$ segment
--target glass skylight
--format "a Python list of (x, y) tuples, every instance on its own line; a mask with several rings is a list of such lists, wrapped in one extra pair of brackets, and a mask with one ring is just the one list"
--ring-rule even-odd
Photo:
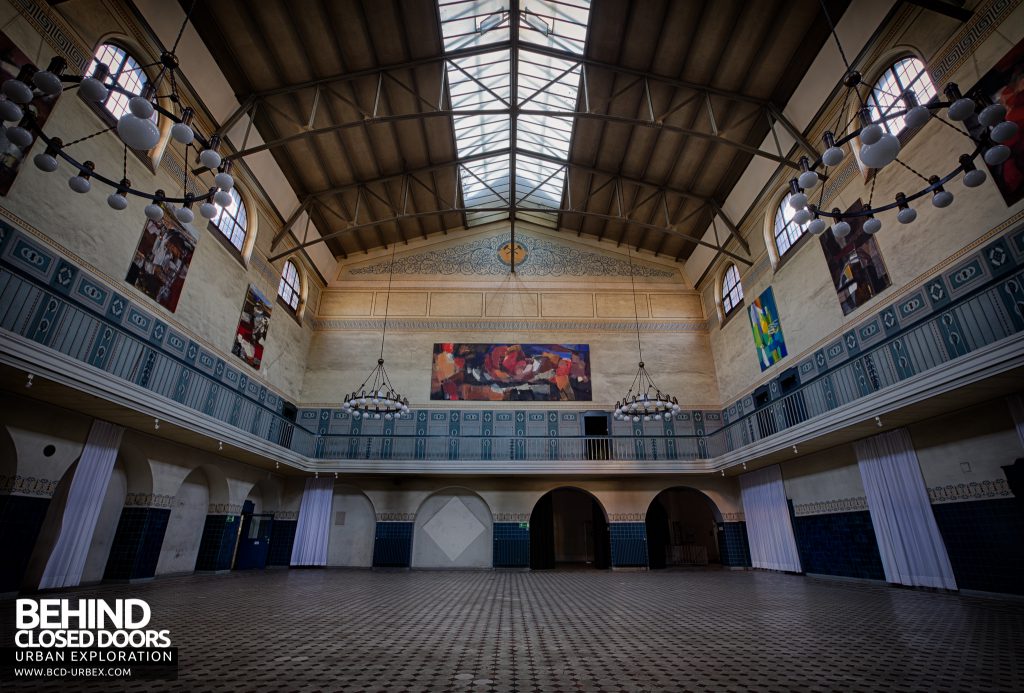
[[(510, 9), (507, 0), (438, 0), (444, 49), (449, 56), (446, 69), (457, 153), (460, 158), (490, 154), (460, 167), (461, 192), (469, 226), (505, 219), (508, 214), (494, 208), (518, 206), (517, 218), (554, 227), (561, 202), (574, 119), (566, 114), (576, 110), (582, 69), (572, 57), (584, 52), (589, 16), (589, 0), (522, 0), (520, 4), (519, 45), (514, 62), (512, 58)], [(459, 51), (493, 45), (495, 50), (468, 56), (458, 56)], [(538, 53), (537, 47), (563, 52), (565, 58)], [(517, 64), (517, 94), (511, 93), (513, 63)], [(512, 111), (518, 111), (513, 142)], [(511, 191), (511, 170), (515, 166), (515, 191)]]

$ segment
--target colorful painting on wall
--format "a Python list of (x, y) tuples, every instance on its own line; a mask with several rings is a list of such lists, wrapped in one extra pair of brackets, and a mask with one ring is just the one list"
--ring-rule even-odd
[(1002, 103), (1007, 109), (1006, 120), (1015, 122), (1021, 128), (1014, 138), (1004, 143), (1012, 150), (1009, 159), (1004, 163), (988, 168), (1007, 205), (1012, 206), (1024, 197), (1024, 40), (1013, 48), (969, 90), (967, 95), (982, 102)]
[[(839, 243), (830, 231), (821, 234), (820, 241), (844, 315), (848, 315), (876, 295), (890, 286), (891, 282), (875, 237), (863, 232), (864, 217), (853, 217), (848, 220), (852, 231)], [(863, 202), (859, 199), (846, 212), (855, 213), (863, 209)]]
[(258, 371), (261, 365), (264, 347), (264, 342), (268, 332), (272, 307), (270, 302), (255, 287), (250, 284), (247, 291), (236, 332), (235, 342), (232, 346), (232, 353), (240, 358)]
[(173, 313), (176, 309), (198, 238), (192, 232), (178, 223), (170, 209), (165, 206), (163, 218), (159, 221), (147, 220), (144, 226), (142, 236), (125, 280)]
[(787, 352), (781, 327), (772, 287), (767, 287), (753, 302), (748, 309), (750, 321), (761, 370), (766, 370), (786, 356)]
[[(37, 136), (32, 131), (32, 140), (27, 147), (21, 148), (8, 141), (4, 133), (4, 129), (0, 127), (0, 195), (6, 196), (10, 190), (22, 163), (35, 142)], [(21, 66), (32, 62), (23, 52), (19, 50), (5, 33), (0, 32), (0, 83), (16, 76)], [(33, 115), (38, 126), (43, 127), (59, 96), (57, 95), (36, 96), (30, 103), (23, 107), (24, 113)]]
[(589, 346), (585, 344), (475, 344), (443, 343), (434, 345), (431, 391), (431, 400), (528, 401), (590, 401), (592, 397)]

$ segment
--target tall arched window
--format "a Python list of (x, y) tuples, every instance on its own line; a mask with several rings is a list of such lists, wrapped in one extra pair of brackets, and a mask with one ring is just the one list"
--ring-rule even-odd
[[(881, 75), (872, 89), (869, 99), (870, 114), (873, 122), (892, 113), (905, 109), (905, 104), (901, 97), (907, 90), (913, 90), (919, 102), (924, 105), (937, 95), (936, 89), (921, 60), (915, 57), (906, 57), (889, 66)], [(892, 134), (899, 134), (906, 126), (905, 119), (901, 116), (885, 122), (884, 127)]]
[(743, 299), (743, 289), (740, 280), (739, 274), (735, 264), (730, 264), (723, 276), (722, 289), (722, 301), (724, 312), (727, 315), (740, 305)]
[(790, 204), (790, 200), (792, 193), (788, 193), (782, 200), (776, 212), (774, 226), (774, 236), (779, 258), (786, 254), (806, 232), (809, 222), (802, 225), (797, 224), (793, 218), (795, 211)]
[(297, 267), (293, 261), (287, 260), (284, 265), (281, 276), (278, 292), (279, 296), (290, 309), (295, 313), (298, 309), (301, 293), (301, 281), (299, 276)]
[[(137, 60), (126, 52), (123, 48), (113, 44), (106, 43), (99, 46), (85, 74), (91, 75), (98, 63), (106, 64), (110, 71), (110, 79), (114, 80), (119, 86), (132, 94), (140, 95), (148, 79)], [(108, 113), (116, 120), (128, 112), (128, 101), (130, 97), (115, 91), (110, 91), (107, 97), (101, 104)]]
[(247, 229), (247, 215), (244, 203), (236, 188), (229, 190), (232, 200), (230, 205), (220, 209), (217, 215), (209, 223), (219, 230), (235, 249), (241, 252), (245, 240)]

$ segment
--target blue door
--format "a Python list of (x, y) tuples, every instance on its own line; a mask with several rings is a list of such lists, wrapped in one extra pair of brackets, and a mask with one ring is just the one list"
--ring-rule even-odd
[(235, 565), (235, 570), (254, 569), (263, 569), (266, 565), (273, 520), (273, 514), (243, 514), (242, 523)]

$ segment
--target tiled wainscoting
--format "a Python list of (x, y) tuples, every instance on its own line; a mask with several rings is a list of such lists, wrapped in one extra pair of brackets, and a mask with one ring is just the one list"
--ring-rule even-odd
[(884, 580), (884, 573), (869, 512), (861, 511), (797, 516), (793, 518), (795, 539), (802, 567), (806, 573)]
[(525, 568), (530, 566), (530, 531), (528, 523), (522, 522), (493, 522), (493, 567), (498, 568)]
[(241, 519), (239, 515), (217, 515), (211, 514), (206, 517), (195, 568), (198, 571), (216, 571), (227, 570), (231, 568), (236, 545), (239, 525)]
[(50, 503), (50, 498), (15, 495), (0, 495), (0, 538), (2, 536), (3, 558), (0, 562), (0, 594), (17, 591), (20, 587), (23, 576), (26, 569)]
[(109, 554), (103, 579), (114, 580), (128, 580), (150, 578), (154, 576), (171, 511), (167, 508), (123, 507)]
[(613, 567), (646, 567), (648, 563), (648, 554), (646, 530), (645, 522), (611, 522), (609, 526), (611, 549), (611, 563)]
[(415, 522), (406, 522), (378, 521), (376, 524), (373, 559), (372, 567), (410, 567), (411, 551), (414, 526)]
[(297, 520), (288, 520), (274, 518), (272, 526), (266, 566), (289, 566), (297, 525)]
[(751, 559), (745, 521), (737, 522), (723, 522), (718, 524), (718, 538), (721, 561), (723, 566), (732, 567), (751, 567)]
[(1013, 497), (960, 502), (933, 504), (932, 508), (945, 543), (959, 588), (1002, 593), (1024, 594), (1024, 506), (1019, 499)]

